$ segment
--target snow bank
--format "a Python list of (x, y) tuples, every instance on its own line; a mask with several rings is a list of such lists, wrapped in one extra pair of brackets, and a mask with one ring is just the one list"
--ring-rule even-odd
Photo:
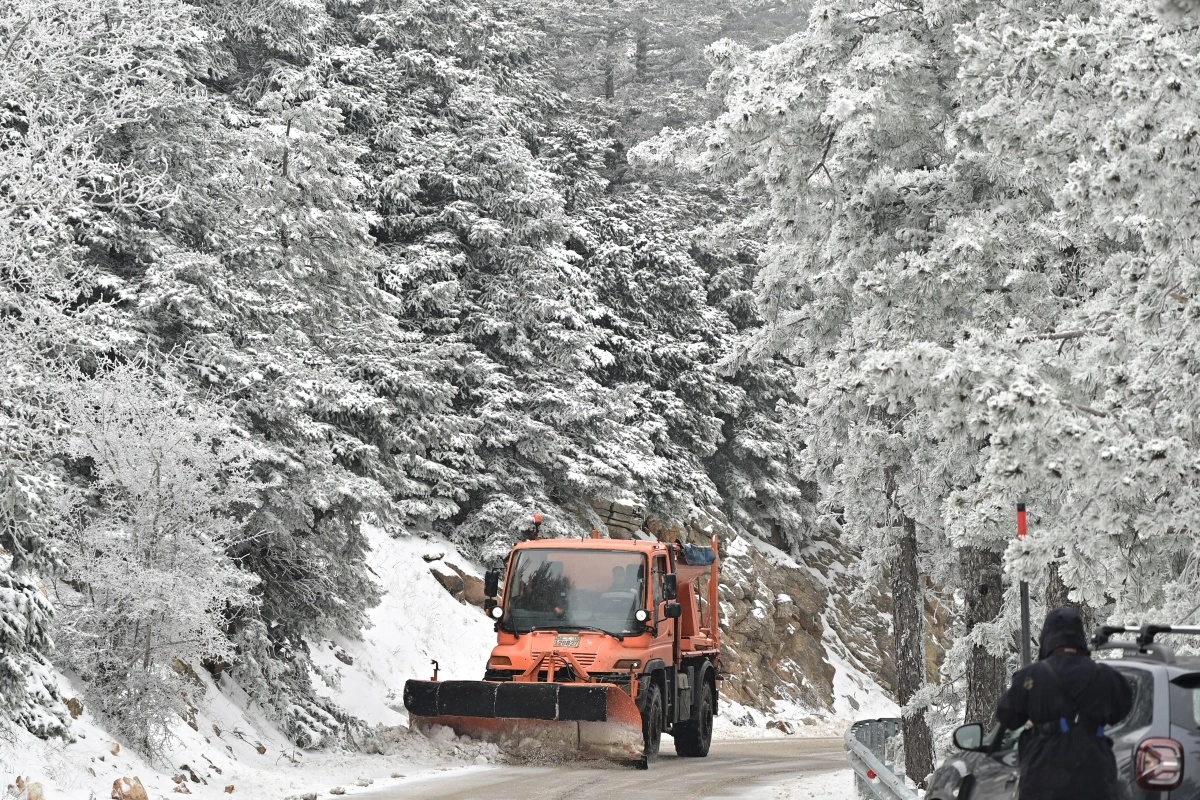
[[(389, 749), (395, 752), (385, 758), (354, 753), (313, 753), (293, 748), (276, 728), (243, 703), (237, 692), (222, 693), (205, 675), (205, 698), (195, 717), (195, 729), (181, 722), (163, 760), (150, 762), (110, 736), (86, 710), (71, 726), (77, 741), (67, 744), (57, 741), (43, 742), (22, 731), (0, 739), (0, 793), (19, 776), (43, 785), (46, 800), (93, 800), (110, 797), (114, 780), (128, 776), (138, 777), (152, 799), (187, 795), (203, 800), (282, 798), (314, 792), (324, 796), (337, 785), (351, 793), (361, 785), (392, 784), (457, 765), (478, 755), (459, 742), (437, 743), (397, 730)], [(76, 688), (63, 678), (63, 688), (69, 697), (76, 694)]]
[[(408, 732), (400, 698), (405, 678), (430, 676), (432, 659), (438, 659), (442, 678), (480, 678), (494, 638), (491, 624), (478, 608), (457, 602), (432, 576), (427, 558), (453, 563), (469, 575), (479, 571), (458, 557), (450, 543), (434, 539), (393, 539), (378, 529), (368, 530), (373, 549), (368, 564), (385, 593), (381, 605), (371, 612), (372, 626), (359, 642), (335, 638), (312, 643), (316, 686), (349, 711), (379, 728), (387, 755), (308, 752), (296, 748), (252, 704), (238, 686), (226, 677), (217, 686), (203, 669), (195, 672), (206, 690), (191, 726), (181, 721), (163, 760), (151, 763), (108, 734), (86, 708), (73, 725), (75, 743), (45, 742), (21, 731), (0, 738), (0, 793), (19, 776), (43, 784), (46, 800), (92, 800), (110, 797), (114, 779), (137, 775), (152, 798), (175, 797), (181, 784), (198, 800), (283, 798), (315, 792), (327, 797), (331, 788), (342, 787), (349, 797), (367, 787), (398, 786), (448, 770), (472, 768), (499, 758), (494, 746), (449, 737), (437, 742)], [(64, 697), (81, 697), (80, 687), (60, 675)]]
[(440, 538), (392, 538), (378, 528), (366, 529), (373, 550), (368, 560), (373, 577), (385, 592), (381, 604), (370, 612), (371, 625), (360, 642), (337, 636), (314, 645), (311, 653), (326, 694), (346, 709), (371, 724), (395, 725), (408, 723), (401, 699), (404, 679), (413, 678), (429, 679), (433, 660), (438, 660), (440, 679), (481, 679), (495, 640), (493, 624), (478, 608), (456, 601), (431, 574), (430, 564), (452, 564), (470, 576), (481, 577), (477, 567), (461, 558), (450, 543)]

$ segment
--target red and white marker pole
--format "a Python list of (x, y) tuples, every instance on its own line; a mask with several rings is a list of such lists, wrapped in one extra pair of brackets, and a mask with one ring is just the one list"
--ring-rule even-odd
[[(1030, 619), (1030, 610), (1029, 587), (1027, 581), (1022, 580), (1020, 584), (1021, 622), (1021, 666), (1028, 666), (1031, 662), (1031, 643), (1032, 639)], [(1024, 502), (1017, 502), (1017, 536), (1019, 541), (1024, 541), (1028, 536), (1026, 507)]]

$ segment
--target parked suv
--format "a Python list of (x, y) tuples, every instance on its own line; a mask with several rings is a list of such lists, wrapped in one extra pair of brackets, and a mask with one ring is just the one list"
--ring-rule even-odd
[[(1122, 657), (1105, 661), (1127, 678), (1133, 691), (1133, 709), (1124, 720), (1107, 728), (1107, 735), (1113, 739), (1122, 797), (1131, 800), (1195, 800), (1200, 797), (1200, 657), (1177, 657), (1171, 648), (1153, 640), (1160, 634), (1200, 635), (1200, 627), (1148, 625), (1141, 627), (1101, 626), (1093, 637), (1093, 652), (1118, 652)], [(926, 800), (1016, 800), (1018, 780), (1017, 743), (1020, 732), (997, 727), (986, 732), (982, 724), (974, 723), (958, 727), (952, 739), (961, 752), (951, 755), (931, 778)], [(1117, 634), (1136, 634), (1135, 641), (1112, 640)]]

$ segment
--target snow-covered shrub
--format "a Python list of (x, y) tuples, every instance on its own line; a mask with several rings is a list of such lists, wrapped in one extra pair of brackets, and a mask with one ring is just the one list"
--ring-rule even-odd
[(77, 380), (66, 397), (67, 420), (73, 429), (68, 448), (78, 480), (68, 498), (66, 520), (57, 533), (66, 568), (60, 587), (60, 662), (81, 676), (92, 704), (125, 736), (148, 751), (155, 751), (177, 717), (187, 715), (199, 688), (173, 667), (177, 658), (187, 665), (207, 659), (233, 660), (234, 648), (225, 633), (227, 618), (253, 606), (253, 579), (226, 555), (241, 527), (239, 519), (255, 508), (256, 494), (249, 472), (250, 449), (242, 435), (212, 409), (195, 403), (177, 386), (131, 367), (121, 367), (95, 378)]

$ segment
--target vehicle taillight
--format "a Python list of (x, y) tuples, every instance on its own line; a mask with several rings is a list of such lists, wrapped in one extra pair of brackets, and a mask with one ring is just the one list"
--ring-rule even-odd
[(1136, 783), (1140, 788), (1152, 791), (1168, 791), (1176, 789), (1181, 784), (1183, 777), (1183, 749), (1179, 742), (1168, 738), (1149, 738), (1139, 744), (1135, 759), (1135, 769)]

